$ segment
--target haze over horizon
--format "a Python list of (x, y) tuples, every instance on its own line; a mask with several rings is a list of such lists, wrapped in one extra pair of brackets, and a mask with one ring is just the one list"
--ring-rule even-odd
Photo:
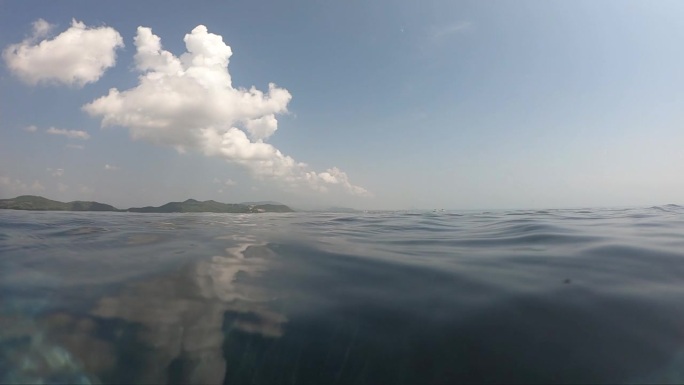
[(93, 200), (121, 208), (159, 205), (188, 198), (221, 202), (276, 201), (298, 208), (341, 206), (363, 209), (447, 208), (451, 209), (542, 208), (684, 204), (684, 137), (682, 25), (678, 17), (684, 10), (682, 2), (606, 1), (485, 3), (473, 1), (294, 3), (263, 1), (233, 4), (177, 2), (105, 3), (0, 2), (0, 199), (29, 194), (62, 201)]

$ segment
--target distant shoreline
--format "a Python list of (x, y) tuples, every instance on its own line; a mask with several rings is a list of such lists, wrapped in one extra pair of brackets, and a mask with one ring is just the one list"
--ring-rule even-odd
[(120, 209), (107, 204), (91, 201), (80, 201), (62, 202), (49, 199), (41, 196), (24, 195), (9, 199), (0, 199), (0, 209), (35, 211), (61, 211), (90, 212), (126, 212), (149, 213), (255, 213), (277, 212), (282, 213), (295, 211), (285, 205), (276, 203), (256, 204), (234, 203), (222, 203), (211, 200), (201, 201), (191, 199), (181, 202), (170, 202), (160, 206), (135, 207), (126, 209)]

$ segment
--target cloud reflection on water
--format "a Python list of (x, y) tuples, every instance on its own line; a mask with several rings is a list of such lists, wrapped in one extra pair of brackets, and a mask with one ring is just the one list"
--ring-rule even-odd
[[(95, 374), (106, 382), (133, 381), (139, 383), (194, 383), (209, 384), (222, 383), (225, 376), (226, 364), (222, 349), (225, 338), (225, 328), (276, 339), (282, 335), (282, 325), (288, 320), (282, 315), (268, 308), (272, 295), (240, 279), (245, 274), (254, 278), (267, 269), (273, 252), (263, 245), (251, 242), (226, 250), (226, 254), (190, 264), (179, 270), (126, 285), (115, 294), (100, 298), (86, 317), (60, 312), (51, 313), (40, 320), (41, 327), (51, 333), (51, 339), (80, 359), (86, 372)], [(230, 324), (224, 325), (226, 314), (230, 314)], [(128, 376), (122, 375), (132, 363)]]

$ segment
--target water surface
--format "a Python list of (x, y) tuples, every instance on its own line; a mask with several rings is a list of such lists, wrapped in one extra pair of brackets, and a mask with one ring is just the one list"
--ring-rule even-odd
[(445, 383), (635, 383), (684, 381), (684, 208), (670, 205), (648, 208), (481, 212), (376, 212), (355, 214), (309, 213), (275, 214), (164, 214), (29, 212), (0, 210), (0, 382), (7, 383)]

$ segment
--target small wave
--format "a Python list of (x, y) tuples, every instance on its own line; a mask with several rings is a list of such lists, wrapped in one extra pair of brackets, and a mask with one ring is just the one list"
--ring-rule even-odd
[(125, 243), (128, 245), (138, 245), (154, 243), (163, 240), (163, 237), (157, 234), (135, 234), (128, 237)]
[(653, 206), (648, 209), (661, 212), (674, 213), (681, 213), (684, 208), (684, 207), (679, 205), (673, 204), (668, 204), (664, 205), (658, 206)]
[(100, 233), (107, 232), (108, 230), (102, 227), (86, 226), (84, 227), (78, 227), (53, 233), (53, 235), (58, 236), (73, 236), (86, 235)]
[(358, 222), (361, 220), (357, 217), (338, 217), (340, 218), (335, 218), (330, 221), (337, 222), (341, 222), (345, 223), (352, 222)]

